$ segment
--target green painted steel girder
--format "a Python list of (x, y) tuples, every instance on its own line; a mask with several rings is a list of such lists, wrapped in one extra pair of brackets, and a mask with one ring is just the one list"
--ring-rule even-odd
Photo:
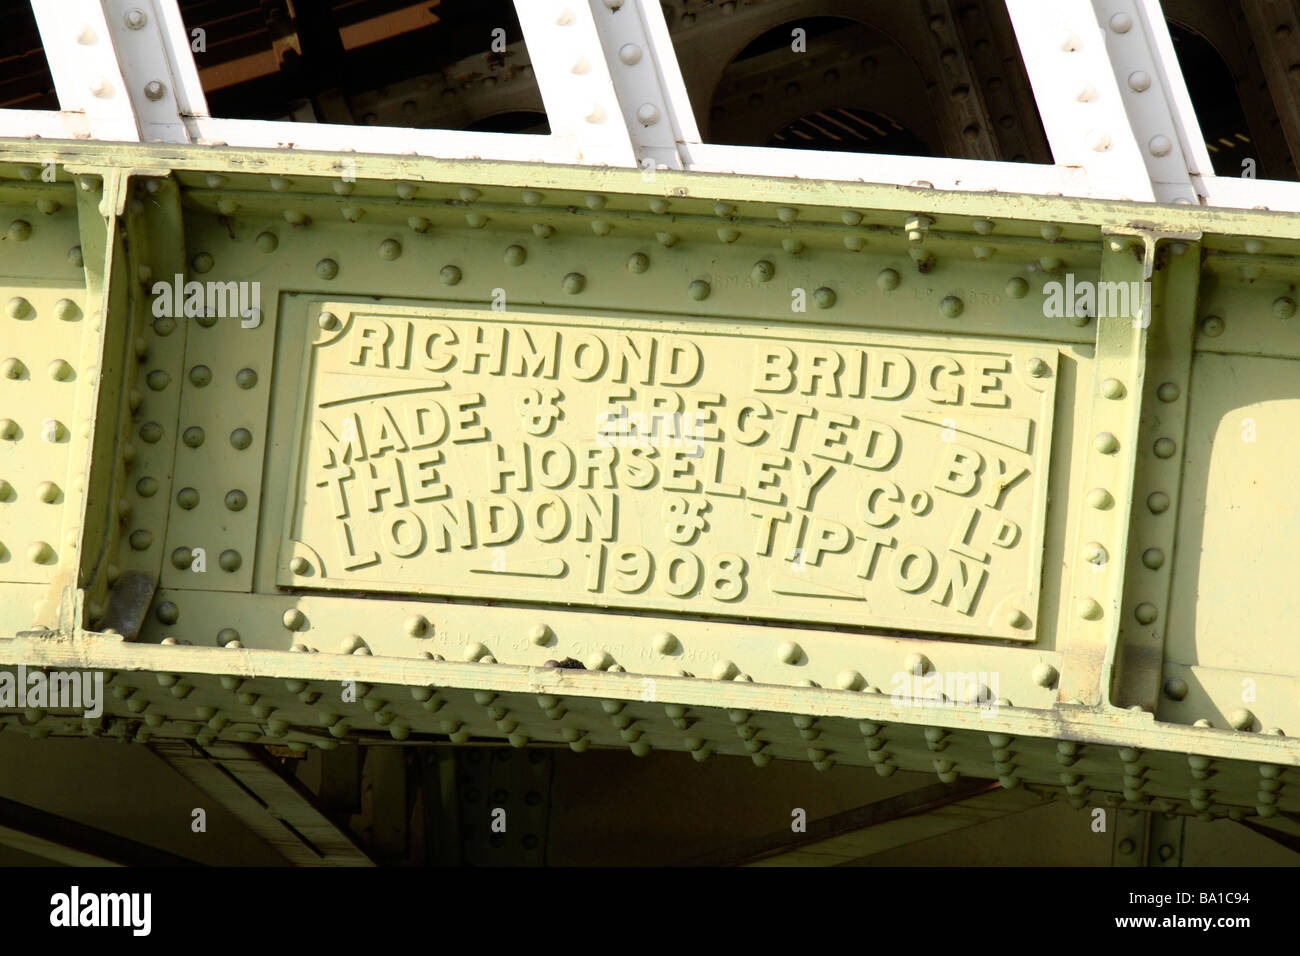
[[(473, 738), (725, 755), (912, 770), (1061, 788), (1071, 802), (1239, 817), (1294, 811), (1300, 696), (1286, 622), (1296, 613), (1292, 433), (1297, 405), (1296, 220), (1275, 214), (750, 178), (487, 163), (183, 147), (0, 143), (0, 589), (0, 726), (11, 732), (334, 748), (341, 741), (466, 742)], [(19, 669), (104, 674), (102, 714), (29, 693)]]

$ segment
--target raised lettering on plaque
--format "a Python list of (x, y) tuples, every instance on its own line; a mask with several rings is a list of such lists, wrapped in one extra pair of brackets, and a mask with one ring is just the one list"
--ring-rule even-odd
[[(286, 586), (335, 588), (688, 613), (1033, 640), (1037, 624), (1047, 472), (1057, 362), (1054, 349), (974, 339), (767, 326), (746, 332), (645, 319), (635, 321), (327, 303), (342, 322), (309, 336), (294, 482), (277, 581)], [(300, 545), (310, 549), (321, 565), (307, 574), (287, 558)]]

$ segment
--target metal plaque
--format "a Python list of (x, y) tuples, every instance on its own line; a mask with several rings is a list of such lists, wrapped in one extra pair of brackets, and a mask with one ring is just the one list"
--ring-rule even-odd
[(1036, 630), (1057, 353), (1054, 348), (934, 335), (887, 335), (847, 329), (583, 317), (325, 302), (312, 311), (294, 439), (294, 481), (277, 575), (279, 585), (636, 609), (1033, 640)]

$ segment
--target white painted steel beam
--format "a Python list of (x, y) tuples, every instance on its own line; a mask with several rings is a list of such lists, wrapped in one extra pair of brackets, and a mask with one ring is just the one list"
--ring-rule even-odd
[(97, 0), (32, 0), (32, 6), (62, 111), (79, 112), (85, 115), (92, 137), (98, 140), (119, 141), (140, 141), (140, 130), (103, 5)]
[(177, 0), (31, 0), (57, 90), (61, 111), (0, 110), (0, 138), (136, 140), (578, 165), (655, 166), (704, 172), (931, 187), (935, 189), (1195, 203), (1226, 207), (1300, 211), (1300, 184), (1215, 177), (1158, 0), (1006, 0), (1057, 164), (1045, 165), (703, 144), (661, 8), (655, 0), (515, 0), (553, 134), (549, 136), (212, 118), (208, 110)]
[(900, 185), (959, 191), (1020, 193), (1087, 197), (1093, 194), (1086, 169), (1052, 165), (775, 148), (704, 144), (683, 146), (689, 171)]
[(639, 163), (644, 168), (652, 168), (651, 163), (674, 169), (685, 168), (678, 144), (698, 144), (701, 138), (661, 5), (657, 0), (589, 0), (609, 71), (622, 109), (622, 114)]
[(1094, 196), (1142, 201), (1198, 203), (1198, 180), (1211, 167), (1172, 48), (1172, 43), (1156, 0), (1006, 0), (1056, 163), (1086, 169)]
[(317, 151), (401, 155), (416, 155), (449, 159), (474, 159), (579, 165), (584, 161), (570, 142), (554, 136), (471, 131), (425, 130), (395, 127), (374, 127), (292, 122), (198, 118), (186, 120), (194, 141), (201, 144), (273, 149), (292, 148)]
[(553, 136), (574, 145), (585, 165), (637, 166), (636, 154), (613, 81), (593, 11), (587, 0), (515, 0), (515, 7)]
[(0, 109), (0, 138), (86, 139), (91, 137), (90, 126), (84, 113), (44, 110)]
[(190, 38), (175, 0), (103, 0), (103, 6), (142, 139), (148, 142), (189, 142), (184, 116), (207, 116), (207, 106), (190, 45)]

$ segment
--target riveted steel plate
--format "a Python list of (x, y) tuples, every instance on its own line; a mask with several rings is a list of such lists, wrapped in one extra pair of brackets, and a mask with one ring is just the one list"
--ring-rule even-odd
[(303, 353), (286, 346), (278, 385), (300, 394), (291, 489), (276, 580), (281, 586), (381, 591), (659, 610), (1033, 640), (1037, 617), (1056, 362), (1054, 349), (999, 342), (821, 329), (502, 312), (377, 304), (323, 301), (306, 307)]

